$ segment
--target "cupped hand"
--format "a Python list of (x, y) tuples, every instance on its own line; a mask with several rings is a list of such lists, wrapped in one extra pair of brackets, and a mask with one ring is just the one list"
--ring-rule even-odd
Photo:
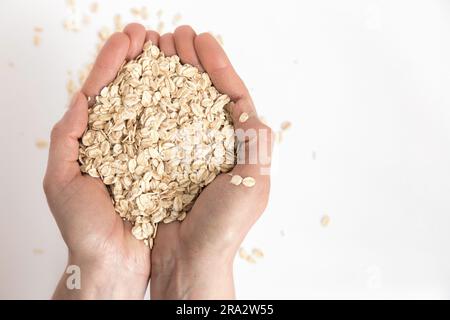
[[(269, 127), (262, 123), (257, 116), (253, 102), (245, 85), (235, 71), (222, 48), (213, 36), (207, 33), (197, 35), (190, 26), (177, 27), (173, 34), (169, 33), (163, 35), (158, 39), (157, 34), (151, 31), (154, 41), (167, 56), (177, 54), (183, 63), (191, 64), (208, 73), (214, 85), (219, 91), (228, 95), (234, 103), (230, 109), (236, 131), (245, 132), (241, 138), (238, 134), (240, 148), (238, 152), (240, 160), (230, 174), (221, 174), (203, 190), (184, 221), (159, 226), (152, 253), (152, 269), (151, 292), (152, 298), (186, 298), (191, 299), (234, 298), (232, 270), (232, 262), (241, 243), (248, 231), (265, 209), (268, 199), (270, 184), (269, 172), (272, 143), (272, 133)], [(256, 184), (252, 187), (247, 187), (242, 184), (237, 186), (230, 183), (232, 175), (255, 178)], [(244, 122), (238, 121), (244, 111), (250, 118)]]
[(67, 275), (63, 275), (53, 298), (143, 298), (149, 279), (151, 266), (149, 248), (132, 236), (130, 225), (122, 220), (115, 212), (108, 191), (100, 179), (81, 174), (78, 162), (79, 139), (85, 131), (88, 120), (88, 97), (94, 97), (106, 85), (114, 79), (122, 63), (137, 56), (140, 52), (146, 39), (146, 31), (140, 24), (130, 24), (122, 32), (113, 34), (107, 41), (99, 54), (93, 67), (81, 91), (75, 94), (65, 115), (54, 127), (51, 134), (51, 140), (47, 170), (43, 183), (49, 206), (69, 250), (69, 265), (76, 265), (80, 267), (81, 275), (81, 290), (68, 290), (65, 282)]

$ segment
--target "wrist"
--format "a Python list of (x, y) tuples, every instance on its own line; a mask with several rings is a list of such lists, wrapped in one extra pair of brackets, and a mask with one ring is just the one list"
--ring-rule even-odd
[(93, 259), (84, 257), (70, 252), (66, 269), (60, 281), (53, 297), (55, 299), (143, 299), (148, 283), (148, 275), (136, 273), (123, 267), (118, 267), (114, 260), (116, 259)]
[(151, 287), (151, 299), (195, 299), (234, 299), (233, 266), (233, 260), (224, 258), (211, 257), (207, 259), (192, 259), (175, 258), (152, 264)]

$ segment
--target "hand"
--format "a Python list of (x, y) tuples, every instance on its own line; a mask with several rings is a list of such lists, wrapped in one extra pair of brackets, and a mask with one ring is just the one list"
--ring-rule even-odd
[[(221, 174), (209, 185), (202, 192), (184, 221), (159, 225), (152, 253), (151, 297), (158, 299), (228, 299), (234, 297), (232, 270), (232, 262), (241, 243), (247, 233), (266, 207), (270, 186), (270, 177), (268, 173), (270, 161), (266, 162), (260, 157), (255, 164), (244, 163), (236, 165), (231, 173), (245, 177), (250, 176), (256, 179), (256, 186), (249, 188), (242, 185), (236, 186), (230, 184), (231, 175)], [(247, 130), (252, 129), (259, 130), (262, 135), (246, 139), (243, 150), (248, 155), (249, 146), (258, 146), (259, 155), (270, 157), (272, 145), (272, 131), (258, 119), (252, 100), (244, 84), (234, 70), (222, 48), (212, 35), (206, 33), (197, 36), (192, 28), (184, 26), (176, 29), (174, 34), (168, 33), (158, 39), (158, 35), (150, 30), (153, 40), (167, 56), (177, 54), (183, 63), (188, 63), (208, 72), (214, 85), (220, 92), (228, 94), (235, 103), (231, 110), (235, 129)], [(239, 121), (239, 117), (244, 111), (251, 116), (244, 124)]]
[[(144, 41), (149, 40), (158, 45), (166, 55), (178, 54), (182, 61), (206, 69), (215, 85), (220, 91), (229, 95), (235, 103), (232, 113), (236, 128), (265, 130), (267, 141), (262, 141), (263, 148), (267, 149), (270, 158), (271, 144), (271, 130), (259, 121), (247, 89), (234, 71), (219, 44), (208, 33), (197, 37), (191, 27), (180, 27), (173, 34), (166, 34), (160, 38), (156, 32), (144, 30), (143, 26), (131, 24), (121, 33), (114, 34), (105, 44), (81, 92), (76, 94), (68, 111), (53, 129), (49, 160), (44, 186), (50, 207), (69, 249), (69, 264), (79, 264), (82, 274), (82, 289), (78, 292), (65, 289), (63, 277), (55, 293), (55, 298), (142, 298), (146, 287), (151, 268), (148, 248), (131, 236), (130, 227), (115, 214), (106, 189), (100, 180), (81, 175), (77, 162), (78, 152), (78, 139), (83, 133), (87, 124), (87, 98), (95, 95), (114, 78), (124, 59), (132, 59), (141, 52)], [(243, 238), (266, 206), (269, 189), (269, 176), (261, 169), (267, 169), (271, 164), (259, 162), (255, 164), (237, 164), (232, 173), (256, 178), (257, 184), (251, 189), (229, 185), (230, 175), (221, 175), (204, 190), (184, 222), (160, 225), (152, 254), (152, 280), (151, 293), (153, 298), (230, 298), (234, 296), (232, 273), (232, 261)], [(245, 142), (243, 150), (259, 142), (257, 137), (252, 137)], [(241, 123), (237, 120), (242, 112), (247, 112), (251, 117), (247, 122)]]
[(132, 236), (129, 223), (124, 223), (115, 211), (106, 188), (100, 179), (81, 174), (77, 161), (79, 145), (78, 140), (86, 129), (88, 118), (88, 105), (87, 98), (97, 95), (102, 88), (114, 79), (124, 59), (132, 59), (141, 52), (147, 34), (141, 25), (131, 24), (125, 28), (123, 32), (113, 34), (105, 44), (98, 57), (88, 78), (81, 91), (75, 94), (69, 108), (63, 117), (54, 127), (51, 134), (51, 142), (47, 170), (43, 184), (49, 205), (69, 251), (68, 265), (78, 265), (81, 270), (81, 290), (69, 290), (66, 286), (66, 275), (63, 276), (54, 295), (55, 299), (70, 298), (93, 298), (97, 299), (128, 298), (142, 299), (148, 284), (150, 273), (150, 249)]

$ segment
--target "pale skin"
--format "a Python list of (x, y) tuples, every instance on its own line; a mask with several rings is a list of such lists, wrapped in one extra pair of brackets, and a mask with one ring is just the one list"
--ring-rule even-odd
[[(82, 174), (78, 162), (78, 141), (87, 126), (88, 97), (93, 97), (115, 77), (123, 61), (133, 59), (140, 53), (145, 42), (151, 40), (168, 56), (177, 54), (183, 63), (189, 63), (208, 73), (215, 87), (220, 91), (229, 95), (235, 103), (231, 110), (235, 128), (266, 130), (269, 138), (261, 143), (257, 138), (246, 141), (245, 146), (258, 143), (271, 151), (271, 130), (258, 119), (252, 100), (246, 87), (235, 71), (222, 48), (211, 34), (204, 33), (199, 35), (189, 26), (178, 27), (173, 33), (167, 33), (161, 36), (154, 31), (147, 31), (140, 24), (130, 24), (122, 32), (113, 34), (108, 40), (101, 51), (90, 74), (82, 88), (73, 98), (68, 110), (52, 131), (47, 171), (44, 180), (44, 188), (50, 208), (68, 248), (68, 265), (78, 265), (81, 270), (81, 289), (69, 290), (66, 285), (67, 274), (63, 274), (53, 296), (54, 299), (142, 299), (151, 278), (150, 293), (152, 299), (231, 299), (235, 297), (232, 264), (237, 251), (246, 234), (265, 209), (270, 189), (270, 176), (266, 173), (270, 163), (237, 164), (231, 174), (255, 177), (256, 183), (255, 187), (235, 186), (230, 184), (231, 175), (221, 174), (202, 192), (184, 221), (160, 225), (152, 250), (132, 237), (130, 224), (122, 220), (115, 212), (108, 193), (101, 180)], [(248, 122), (240, 123), (238, 119), (244, 111), (250, 115)]]

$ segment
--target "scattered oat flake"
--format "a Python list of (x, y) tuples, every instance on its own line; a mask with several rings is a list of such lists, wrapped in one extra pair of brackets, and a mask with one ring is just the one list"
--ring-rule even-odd
[(48, 146), (48, 141), (43, 139), (37, 139), (35, 142), (35, 146), (39, 149), (46, 149)]
[(161, 34), (164, 30), (165, 25), (163, 21), (160, 21), (157, 26), (157, 32)]
[(140, 16), (140, 9), (138, 8), (134, 8), (134, 7), (130, 9), (130, 11), (133, 15), (137, 17)]
[(254, 248), (253, 247), (252, 252), (253, 257), (258, 258), (263, 258), (264, 256), (264, 254), (262, 250), (258, 248)]
[(70, 19), (65, 19), (63, 22), (63, 26), (66, 31), (71, 31), (71, 27), (72, 23)]
[(256, 261), (253, 256), (250, 256), (249, 254), (245, 260), (250, 263), (253, 264), (257, 263), (256, 262)]
[(230, 181), (230, 183), (237, 186), (240, 185), (243, 180), (243, 178), (239, 175), (233, 175)]
[(158, 19), (162, 19), (161, 18), (163, 14), (163, 9), (162, 11), (161, 9), (157, 11), (156, 15)]
[(239, 120), (239, 122), (243, 123), (247, 121), (249, 119), (249, 115), (245, 112), (244, 112), (240, 115)]
[(39, 46), (40, 46), (41, 42), (41, 36), (40, 38), (39, 34), (35, 34), (33, 38), (33, 43), (36, 47)]
[(290, 128), (292, 124), (291, 123), (290, 121), (285, 121), (281, 123), (281, 128), (282, 130), (286, 130)]
[(101, 28), (98, 34), (98, 35), (100, 39), (100, 40), (104, 41), (110, 36), (111, 32), (109, 28), (105, 26)]
[(63, 26), (66, 31), (77, 32), (80, 30), (80, 27), (78, 22), (72, 17), (70, 18), (68, 18), (63, 21)]
[(14, 62), (10, 61), (9, 63), (8, 61), (8, 65), (10, 68), (14, 68), (15, 66)]
[(176, 13), (178, 14), (175, 14), (172, 20), (172, 24), (175, 25), (176, 25), (181, 21), (182, 17), (180, 13)]
[(147, 20), (149, 16), (148, 9), (148, 8), (144, 6), (143, 8), (142, 6), (140, 13), (141, 17), (143, 20)]
[(76, 89), (76, 87), (75, 82), (71, 79), (70, 78), (67, 82), (66, 87), (67, 92), (70, 96), (75, 93)]
[(141, 8), (131, 8), (130, 11), (134, 17), (135, 16), (136, 18), (140, 18), (144, 20), (147, 20), (149, 16), (148, 9), (148, 8), (144, 6)]
[(245, 249), (241, 247), (239, 250), (239, 256), (240, 258), (245, 259), (249, 256)]
[(238, 252), (240, 258), (244, 260), (249, 263), (254, 264), (256, 263), (256, 258), (262, 258), (263, 256), (263, 254), (261, 250), (257, 249), (253, 249), (251, 254), (250, 254), (242, 247), (241, 247)]
[[(133, 226), (131, 231), (135, 238), (145, 241), (152, 247), (158, 224), (184, 220), (200, 192), (220, 174), (230, 172), (236, 162), (234, 129), (231, 116), (226, 107), (231, 100), (228, 96), (219, 92), (213, 85), (208, 75), (189, 65), (182, 64), (178, 56), (167, 57), (155, 46), (148, 42), (144, 45), (143, 53), (136, 58), (123, 64), (115, 79), (100, 91), (100, 95), (92, 99), (87, 130), (82, 136), (79, 151), (79, 160), (82, 172), (101, 179), (108, 189), (116, 212), (123, 219), (131, 222)], [(207, 103), (210, 107), (200, 108), (196, 100), (187, 98), (195, 95), (209, 97)], [(184, 104), (185, 109), (180, 112), (172, 108), (168, 101), (175, 105)], [(182, 160), (186, 157), (194, 157), (195, 161), (187, 166)], [(205, 150), (200, 157), (195, 156), (194, 147)], [(218, 137), (210, 137), (206, 134), (213, 127)], [(202, 136), (199, 143), (197, 139), (199, 132)], [(184, 133), (180, 138), (177, 130)]]
[(75, 0), (66, 0), (67, 7), (68, 6), (71, 8), (75, 8), (75, 4), (76, 6)]
[(42, 32), (43, 32), (43, 28), (38, 26), (36, 26), (35, 28), (34, 26), (34, 31), (39, 33)]
[(247, 187), (252, 187), (256, 184), (256, 180), (252, 177), (245, 177), (244, 179), (243, 177), (242, 184)]
[(283, 131), (279, 131), (274, 133), (275, 137), (275, 142), (279, 144), (281, 144), (283, 140)]
[(44, 254), (44, 250), (40, 248), (35, 248), (32, 250), (33, 254), (37, 255), (41, 255)]
[(323, 217), (322, 215), (321, 222), (320, 220), (322, 226), (325, 227), (327, 227), (330, 223), (330, 217), (328, 215), (324, 215)]
[(90, 9), (91, 13), (97, 13), (98, 11), (99, 6), (97, 2), (93, 2), (92, 4), (91, 2)]

